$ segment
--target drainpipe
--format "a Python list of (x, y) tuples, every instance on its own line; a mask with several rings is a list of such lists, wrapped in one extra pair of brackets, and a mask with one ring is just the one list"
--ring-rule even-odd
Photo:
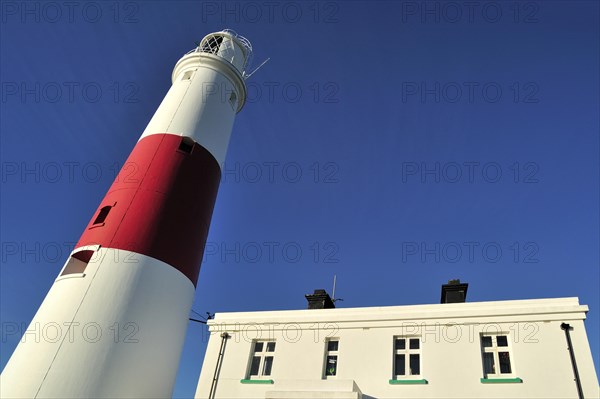
[(226, 340), (231, 337), (226, 331), (220, 335), (222, 339), (218, 357), (212, 382), (208, 398), (210, 399), (214, 399), (216, 391), (217, 384), (223, 359), (224, 352), (226, 344)]
[(570, 335), (570, 330), (573, 328), (567, 323), (562, 323), (560, 326), (565, 332), (567, 342), (574, 374), (578, 392), (579, 399), (584, 399), (584, 397), (580, 379), (576, 362), (575, 355), (573, 350), (572, 343)]

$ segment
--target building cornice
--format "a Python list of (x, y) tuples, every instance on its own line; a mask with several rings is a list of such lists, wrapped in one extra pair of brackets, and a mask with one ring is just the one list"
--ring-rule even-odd
[(223, 323), (229, 325), (235, 330), (234, 325), (260, 324), (319, 323), (335, 323), (340, 328), (392, 327), (408, 323), (443, 324), (469, 324), (501, 322), (572, 320), (583, 320), (588, 310), (588, 305), (580, 305), (577, 297), (564, 298), (538, 299), (464, 303), (351, 308), (268, 311), (238, 312), (217, 313), (214, 319), (207, 323), (219, 329)]

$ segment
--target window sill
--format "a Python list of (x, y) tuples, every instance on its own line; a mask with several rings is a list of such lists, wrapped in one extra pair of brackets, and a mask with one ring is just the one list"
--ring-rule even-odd
[(424, 384), (428, 384), (428, 381), (425, 379), (390, 379), (388, 384), (397, 385), (405, 385)]
[(270, 380), (257, 380), (247, 379), (243, 379), (239, 381), (243, 384), (274, 384), (274, 381), (269, 379)]
[(523, 381), (522, 379), (517, 377), (518, 378), (482, 378), (481, 377), (480, 382), (485, 384), (504, 383), (522, 383)]
[(100, 228), (101, 227), (105, 226), (105, 222), (100, 223), (92, 224), (88, 229)]
[(86, 276), (86, 274), (84, 273), (68, 273), (70, 274), (60, 275), (54, 280), (57, 281), (73, 278), (82, 278)]

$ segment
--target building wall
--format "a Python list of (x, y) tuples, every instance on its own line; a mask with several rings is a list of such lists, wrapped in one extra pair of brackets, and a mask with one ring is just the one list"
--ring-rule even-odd
[[(567, 321), (572, 327), (571, 336), (584, 392), (586, 398), (599, 398), (600, 392), (584, 325), (587, 306), (580, 306), (576, 298), (384, 307), (233, 313), (218, 314), (210, 323), (211, 334), (195, 398), (208, 398), (221, 344), (220, 334), (225, 331), (232, 336), (227, 340), (214, 398), (241, 398), (294, 397), (273, 395), (274, 391), (299, 391), (298, 382), (307, 391), (315, 391), (319, 393), (298, 397), (347, 397), (343, 396), (327, 396), (326, 391), (348, 392), (347, 385), (336, 387), (344, 381), (354, 381), (362, 393), (362, 398), (530, 398), (577, 398), (577, 391), (565, 336), (560, 324)], [(509, 335), (514, 376), (522, 379), (522, 383), (482, 383), (483, 372), (480, 333), (504, 332)], [(421, 376), (428, 384), (389, 384), (393, 376), (393, 338), (402, 335), (421, 336)], [(275, 339), (276, 345), (271, 376), (263, 378), (272, 380), (273, 384), (247, 384), (241, 382), (247, 375), (254, 339)], [(325, 341), (328, 337), (339, 338), (338, 369), (336, 378), (324, 380)]]

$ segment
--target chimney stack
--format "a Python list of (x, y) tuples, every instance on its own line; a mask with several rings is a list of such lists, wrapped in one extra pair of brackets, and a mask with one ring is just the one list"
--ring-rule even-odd
[(305, 296), (308, 302), (308, 306), (307, 309), (329, 309), (336, 308), (331, 298), (327, 292), (323, 289), (315, 289), (313, 294), (306, 294)]
[(464, 303), (466, 299), (467, 291), (468, 287), (468, 283), (460, 283), (459, 278), (454, 280), (449, 280), (447, 284), (442, 285), (441, 298), (441, 303)]

